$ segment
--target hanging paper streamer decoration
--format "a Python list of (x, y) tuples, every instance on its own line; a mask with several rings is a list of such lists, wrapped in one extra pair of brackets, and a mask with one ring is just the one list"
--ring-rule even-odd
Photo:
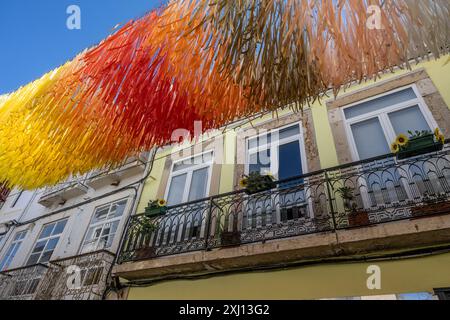
[(201, 121), (203, 130), (218, 128), (232, 121), (258, 112), (275, 110), (280, 107), (290, 106), (296, 110), (331, 89), (335, 92), (354, 81), (361, 81), (376, 77), (379, 73), (397, 66), (404, 67), (412, 57), (418, 59), (432, 54), (436, 57), (449, 52), (450, 34), (450, 0), (369, 0), (240, 0), (182, 0), (174, 1), (136, 21), (131, 21), (98, 45), (80, 54), (73, 60), (0, 100), (0, 181), (7, 181), (10, 186), (33, 188), (54, 184), (70, 176), (83, 174), (95, 169), (120, 165), (125, 158), (159, 145), (170, 143), (173, 130), (181, 128), (194, 132), (194, 121)]

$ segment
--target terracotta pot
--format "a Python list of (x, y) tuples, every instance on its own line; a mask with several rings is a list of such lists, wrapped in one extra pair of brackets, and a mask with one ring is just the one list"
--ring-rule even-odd
[(221, 245), (224, 246), (228, 246), (239, 245), (241, 242), (241, 233), (239, 232), (222, 232), (221, 235)]
[(363, 211), (359, 211), (357, 212), (353, 212), (348, 214), (348, 219), (349, 225), (350, 227), (365, 226), (370, 224), (370, 220), (367, 212)]
[(411, 208), (411, 215), (415, 217), (425, 216), (435, 214), (445, 213), (449, 213), (450, 211), (450, 201), (446, 201), (444, 202), (432, 203), (419, 206)]
[(147, 247), (149, 248), (144, 248), (136, 250), (135, 253), (135, 259), (139, 260), (148, 259), (156, 256), (156, 251), (154, 247)]

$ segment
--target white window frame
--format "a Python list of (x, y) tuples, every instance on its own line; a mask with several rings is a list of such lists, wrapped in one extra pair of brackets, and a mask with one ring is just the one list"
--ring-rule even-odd
[[(32, 255), (37, 254), (33, 252), (38, 242), (46, 241), (44, 248), (40, 253), (37, 262), (32, 265), (43, 263), (48, 263), (53, 255), (55, 251), (57, 251), (60, 241), (61, 238), (64, 233), (65, 229), (66, 229), (69, 218), (64, 218), (59, 220), (53, 221), (43, 225), (38, 235), (38, 237), (34, 243), (28, 256), (26, 261), (26, 265), (29, 266), (28, 262)], [(65, 219), (66, 223), (61, 233), (55, 235), (51, 235), (47, 237), (41, 238), (39, 238), (44, 229), (49, 225), (54, 224), (54, 228), (55, 228), (57, 223), (64, 221)], [(56, 245), (52, 252), (52, 254), (47, 262), (41, 262), (42, 257), (45, 252), (47, 252), (45, 249), (49, 241), (56, 238), (58, 238), (58, 240)]]
[[(280, 145), (282, 145), (297, 141), (299, 142), (300, 150), (300, 155), (302, 163), (302, 173), (303, 175), (307, 173), (308, 169), (305, 145), (304, 144), (304, 131), (303, 126), (301, 122), (294, 122), (265, 132), (257, 135), (246, 138), (245, 147), (245, 157), (246, 161), (245, 166), (245, 174), (249, 175), (250, 163), (250, 155), (263, 151), (270, 149), (270, 172), (277, 180), (279, 176), (278, 167), (279, 169), (279, 156), (278, 149)], [(279, 132), (284, 129), (295, 126), (298, 125), (299, 129), (299, 133), (293, 136), (283, 139), (279, 139)], [(261, 146), (257, 146), (249, 149), (250, 140), (261, 137), (270, 134), (271, 134), (271, 141)], [(278, 139), (275, 141), (273, 141), (273, 134), (278, 131)]]
[[(14, 234), (12, 242), (9, 245), (7, 251), (6, 251), (4, 256), (1, 258), (0, 262), (6, 261), (4, 262), (6, 262), (2, 269), (0, 269), (0, 272), (6, 270), (7, 270), (14, 260), (14, 259), (22, 244), (27, 235), (27, 230), (21, 230), (23, 231), (18, 231)], [(16, 251), (12, 257), (11, 254), (8, 254), (10, 250), (13, 246), (14, 246), (18, 247)], [(23, 234), (23, 237), (19, 239), (16, 239), (19, 234)], [(0, 241), (0, 244), (4, 239), (2, 238)]]
[[(413, 107), (417, 105), (431, 130), (439, 127), (427, 105), (420, 93), (416, 85), (413, 84), (392, 90), (383, 93), (345, 106), (341, 108), (341, 116), (344, 121), (347, 140), (349, 143), (353, 161), (357, 161), (361, 160), (358, 152), (351, 128), (351, 125), (360, 122), (376, 118), (379, 120), (381, 126), (388, 145), (395, 140), (397, 136), (393, 127), (389, 119), (389, 114), (393, 112)], [(416, 96), (416, 98), (404, 102), (389, 106), (349, 119), (346, 118), (345, 114), (345, 110), (369, 101), (387, 96), (397, 92), (405, 90), (411, 88)], [(368, 208), (372, 205), (367, 192), (362, 192), (361, 195), (364, 206)], [(358, 180), (358, 184), (361, 186), (365, 184), (365, 179), (361, 176)], [(408, 188), (404, 188), (408, 198), (412, 198)], [(398, 162), (394, 157), (393, 161)]]
[[(182, 200), (180, 204), (188, 202), (189, 194), (192, 181), (193, 172), (201, 169), (208, 168), (208, 176), (206, 188), (206, 198), (210, 193), (210, 188), (212, 177), (212, 171), (214, 160), (214, 150), (209, 150), (204, 152), (189, 156), (173, 162), (171, 168), (170, 174), (168, 180), (168, 182), (165, 193), (165, 199), (168, 200), (169, 194), (173, 179), (175, 177), (187, 174), (186, 179)], [(194, 161), (195, 158), (206, 154), (211, 154), (211, 160), (201, 164), (195, 164), (185, 169), (181, 169), (174, 172), (175, 165), (187, 160), (191, 159)], [(171, 206), (170, 202), (168, 205)]]
[[(127, 197), (122, 199), (118, 200), (99, 206), (95, 208), (88, 227), (86, 231), (79, 249), (80, 254), (84, 253), (93, 252), (100, 250), (105, 250), (114, 247), (114, 242), (116, 238), (117, 233), (119, 232), (122, 221), (123, 216), (124, 216), (127, 209), (129, 202)], [(92, 223), (94, 219), (97, 212), (103, 209), (108, 208), (108, 212), (106, 218), (110, 215), (112, 207), (116, 204), (124, 201), (126, 202), (122, 214), (118, 216), (111, 219), (107, 219), (94, 223)], [(99, 244), (101, 239), (102, 239), (102, 235), (103, 231), (107, 225), (112, 226), (113, 223), (118, 221), (118, 226), (116, 231), (113, 236), (110, 247), (99, 248)], [(91, 228), (95, 228), (94, 230), (100, 229), (100, 236), (95, 242), (95, 251), (83, 251), (84, 247), (88, 245), (87, 240), (88, 233)]]
[[(279, 178), (279, 146), (297, 141), (299, 144), (302, 169), (302, 175), (308, 174), (308, 166), (304, 141), (304, 130), (302, 122), (295, 122), (279, 127), (278, 127), (256, 135), (247, 137), (245, 143), (245, 158), (246, 160), (244, 173), (248, 176), (250, 168), (250, 156), (266, 150), (270, 149), (270, 172), (277, 181)], [(270, 142), (260, 146), (257, 143), (256, 147), (250, 148), (249, 146), (250, 140), (271, 134), (271, 138)], [(289, 137), (281, 139), (279, 137), (279, 132), (284, 129), (292, 127), (297, 125), (299, 129), (299, 133)], [(309, 208), (309, 219), (314, 216), (312, 203), (309, 190), (305, 190), (305, 202)], [(280, 207), (278, 204), (276, 207), (276, 223), (281, 223)], [(277, 203), (276, 199), (277, 195), (272, 195), (272, 201)], [(276, 139), (274, 141), (274, 135)]]
[[(389, 119), (389, 113), (409, 108), (418, 105), (427, 123), (432, 130), (439, 127), (435, 120), (426, 103), (420, 93), (416, 85), (412, 84), (371, 97), (345, 106), (341, 108), (341, 116), (344, 121), (347, 140), (349, 141), (350, 149), (353, 161), (357, 161), (361, 160), (358, 153), (356, 145), (351, 128), (351, 125), (375, 118), (378, 118), (388, 145), (395, 140), (397, 136), (393, 127)], [(361, 115), (348, 119), (346, 118), (345, 111), (347, 109), (361, 104), (370, 101), (390, 95), (397, 92), (405, 90), (410, 88), (413, 90), (416, 98), (404, 102), (389, 106)]]

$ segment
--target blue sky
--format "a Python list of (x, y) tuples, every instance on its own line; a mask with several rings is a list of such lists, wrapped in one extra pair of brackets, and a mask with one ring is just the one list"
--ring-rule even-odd
[[(80, 51), (97, 43), (108, 35), (115, 25), (125, 23), (133, 18), (137, 18), (166, 2), (165, 0), (0, 0), (0, 94), (11, 92), (28, 83), (40, 77), (45, 73), (73, 58)], [(70, 30), (65, 26), (69, 15), (65, 12), (69, 5), (78, 5), (81, 10), (81, 30)]]

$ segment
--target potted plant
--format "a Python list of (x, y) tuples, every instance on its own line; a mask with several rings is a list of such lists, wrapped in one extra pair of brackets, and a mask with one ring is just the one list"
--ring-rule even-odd
[(145, 211), (145, 215), (149, 217), (153, 217), (162, 215), (166, 213), (167, 211), (167, 203), (166, 201), (162, 199), (157, 199), (159, 200), (150, 201), (148, 206), (146, 207)]
[(414, 133), (408, 130), (409, 138), (402, 134), (398, 135), (396, 139), (391, 145), (391, 151), (396, 154), (398, 159), (403, 159), (428, 153), (437, 151), (442, 150), (443, 146), (445, 142), (445, 138), (440, 132), (437, 127), (434, 134), (430, 131), (415, 131)]
[(362, 226), (370, 224), (370, 220), (367, 212), (363, 210), (359, 210), (356, 202), (354, 199), (353, 189), (347, 186), (345, 186), (338, 189), (337, 192), (343, 200), (345, 209), (348, 214), (348, 218), (349, 226), (352, 227), (358, 226)]
[(240, 186), (245, 189), (245, 192), (250, 195), (269, 190), (274, 188), (276, 185), (274, 177), (269, 173), (265, 175), (262, 175), (258, 172), (253, 172), (248, 175), (244, 175), (240, 182)]
[[(150, 237), (150, 235), (158, 229), (158, 225), (153, 221), (155, 220), (146, 215), (140, 216), (139, 223), (135, 227), (133, 231), (134, 235), (132, 238)], [(154, 247), (143, 246), (143, 247), (136, 249), (135, 254), (135, 259), (143, 259), (152, 257), (156, 255), (156, 252)]]
[(450, 202), (447, 195), (443, 193), (433, 196), (426, 192), (423, 197), (423, 203), (422, 205), (411, 208), (411, 216), (418, 217), (430, 215), (444, 213), (450, 213)]

